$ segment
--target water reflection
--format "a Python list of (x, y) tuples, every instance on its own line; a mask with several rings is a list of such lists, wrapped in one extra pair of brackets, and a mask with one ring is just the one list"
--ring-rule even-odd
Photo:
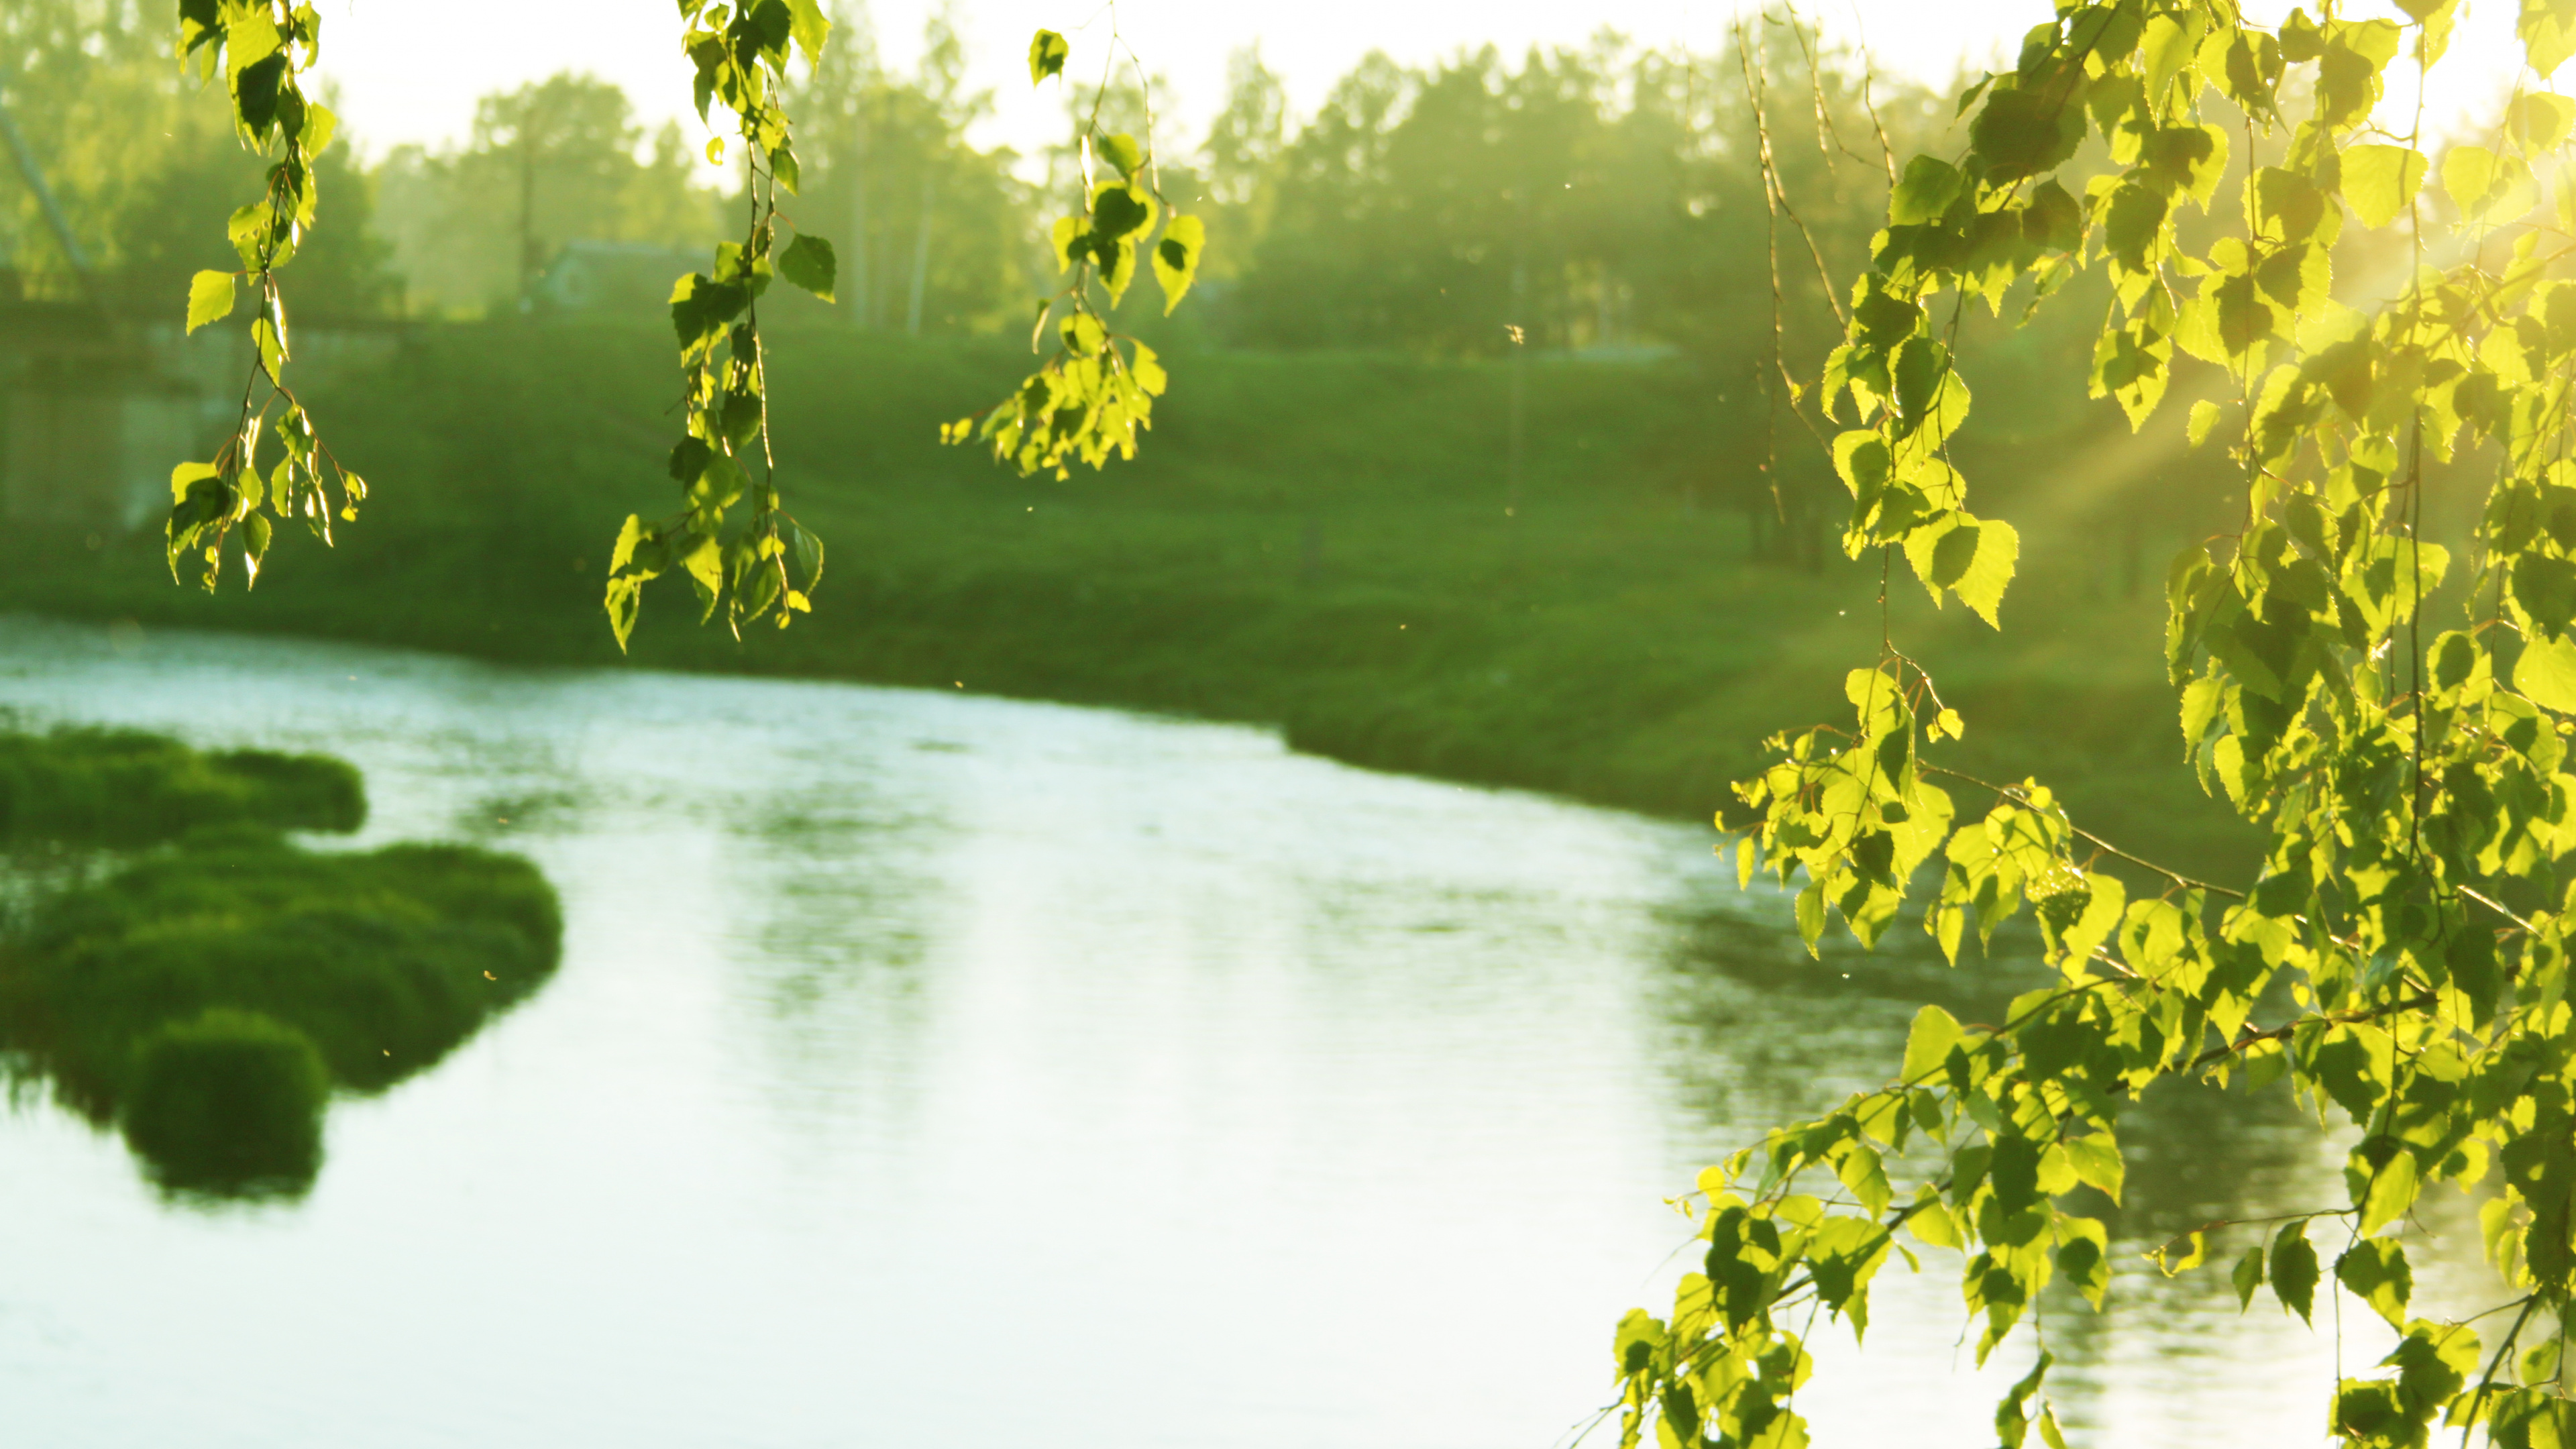
[[(2027, 981), (2010, 963), (1950, 970), (1910, 931), (1879, 956), (1806, 960), (1771, 897), (1739, 895), (1701, 832), (1530, 798), (1366, 774), (1290, 755), (1262, 732), (944, 695), (644, 674), (519, 672), (375, 651), (157, 634), (126, 656), (89, 630), (0, 622), (0, 698), (48, 718), (104, 718), (346, 755), (367, 770), (377, 814), (368, 838), (489, 836), (534, 857), (564, 894), (565, 960), (549, 988), (424, 1077), (332, 1112), (329, 1171), (298, 1209), (210, 1222), (158, 1210), (107, 1142), (41, 1109), (0, 1116), (0, 1239), (45, 1249), (0, 1260), (0, 1396), (33, 1443), (815, 1445), (1036, 1438), (1060, 1445), (1435, 1448), (1548, 1444), (1606, 1393), (1608, 1325), (1668, 1285), (1688, 1225), (1661, 1203), (1717, 1153), (1880, 1079), (1920, 1001), (1990, 1020)], [(2162, 1281), (2128, 1257), (2105, 1319), (2053, 1298), (2040, 1315), (2067, 1368), (2060, 1402), (2088, 1446), (2310, 1442), (2335, 1346), (2264, 1306), (2240, 1320), (2222, 1277)], [(1993, 1394), (2023, 1362), (1968, 1373), (1954, 1263), (1933, 1254), (1921, 1279), (1884, 1276), (1864, 1362), (1839, 1328), (1815, 1335), (1827, 1368), (1803, 1403), (1825, 1443), (1989, 1443)], [(2173, 1101), (2143, 1106), (2121, 1239), (2130, 1249), (2199, 1213), (2332, 1197), (2341, 1153), (2311, 1128)], [(412, 1380), (423, 1361), (460, 1365), (428, 1402)], [(2348, 1306), (2349, 1363), (2372, 1356)]]

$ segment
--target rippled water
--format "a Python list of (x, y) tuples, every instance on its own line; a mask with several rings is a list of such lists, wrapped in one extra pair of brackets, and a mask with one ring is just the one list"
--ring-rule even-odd
[[(1998, 1004), (2009, 987), (1910, 958), (1805, 960), (1775, 896), (1738, 894), (1703, 831), (1537, 798), (1368, 773), (1290, 753), (1266, 731), (937, 693), (653, 674), (510, 670), (408, 653), (0, 620), (0, 701), (33, 719), (132, 722), (212, 743), (330, 749), (365, 768), (375, 811), (363, 841), (437, 837), (489, 842), (533, 856), (565, 896), (566, 958), (554, 983), (435, 1069), (383, 1096), (334, 1106), (322, 1179), (301, 1204), (211, 1211), (160, 1201), (115, 1139), (39, 1102), (0, 1115), (0, 1442), (49, 1446), (962, 1446), (1545, 1449), (1604, 1400), (1611, 1324), (1631, 1304), (1666, 1305), (1688, 1226), (1661, 1201), (1766, 1122), (1878, 1080), (1920, 1000)], [(2276, 1445), (2317, 1441), (2337, 1345), (2260, 1304), (2242, 1320), (2222, 1281), (2161, 1281), (2129, 1268), (2106, 1319), (2050, 1299), (2060, 1413), (2088, 1445)], [(1883, 1275), (1866, 1355), (1818, 1324), (1825, 1370), (1801, 1400), (1822, 1444), (1988, 1444), (1993, 1394), (2026, 1366), (2026, 1341), (1972, 1374), (1951, 1262), (1935, 1254), (1922, 1280)], [(2248, 1127), (2175, 1102), (2150, 1114), (2133, 1149), (2126, 1237), (2150, 1241), (2218, 1215), (2335, 1198), (2338, 1155), (2287, 1118)], [(2379, 1344), (2347, 1303), (2345, 1363), (2358, 1372)]]

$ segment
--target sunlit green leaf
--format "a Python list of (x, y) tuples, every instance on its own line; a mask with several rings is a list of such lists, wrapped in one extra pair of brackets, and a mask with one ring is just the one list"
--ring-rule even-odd
[(829, 240), (807, 233), (799, 233), (780, 255), (778, 261), (778, 274), (789, 282), (827, 302), (833, 302), (838, 262)]
[(236, 279), (235, 274), (208, 270), (196, 273), (190, 284), (186, 329), (191, 333), (231, 314), (236, 302)]
[(1166, 296), (1165, 315), (1176, 308), (1195, 280), (1203, 251), (1205, 234), (1204, 222), (1196, 215), (1178, 214), (1171, 219), (1154, 251), (1153, 266), (1156, 278)]
[(2403, 146), (2367, 143), (2346, 148), (2341, 159), (2341, 192), (2359, 220), (2373, 228), (2384, 227), (2406, 212), (2426, 175), (2427, 163), (2421, 153)]
[(1069, 46), (1064, 37), (1053, 31), (1042, 29), (1035, 32), (1028, 54), (1028, 62), (1033, 85), (1041, 83), (1049, 77), (1061, 74), (1069, 54)]

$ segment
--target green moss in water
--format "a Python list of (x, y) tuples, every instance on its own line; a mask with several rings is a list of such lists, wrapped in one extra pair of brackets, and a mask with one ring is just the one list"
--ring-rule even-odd
[(166, 1190), (231, 1197), (294, 1195), (309, 1187), (322, 1161), (322, 1121), (330, 1089), (330, 1074), (315, 1043), (304, 1033), (260, 1013), (213, 1008), (185, 1021), (165, 1023), (136, 1042), (121, 1122), (126, 1139)]
[(553, 972), (561, 948), (558, 898), (535, 867), (523, 859), (460, 846), (399, 845), (368, 853), (312, 853), (272, 836), (236, 831), (195, 835), (181, 848), (145, 857), (103, 881), (45, 902), (0, 968), (0, 1033), (54, 1078), (65, 1100), (97, 1119), (111, 1118), (136, 1086), (135, 1044), (168, 1024), (218, 1009), (258, 1013), (308, 1037), (339, 1086), (377, 1091), (438, 1061), (498, 1011), (529, 995)]
[(334, 757), (249, 750), (213, 753), (199, 751), (166, 736), (123, 729), (67, 728), (46, 733), (0, 732), (0, 841), (133, 848), (169, 841), (192, 829), (245, 823), (275, 830), (355, 831), (367, 814), (362, 778), (355, 767)]

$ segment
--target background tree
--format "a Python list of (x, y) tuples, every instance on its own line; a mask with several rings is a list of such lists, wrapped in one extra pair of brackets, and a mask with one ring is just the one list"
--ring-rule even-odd
[[(257, 189), (261, 167), (232, 140), (229, 107), (174, 72), (169, 58), (167, 20), (158, 8), (119, 0), (30, 0), (0, 13), (0, 97), (57, 199), (83, 256), (95, 270), (98, 299), (121, 310), (164, 310), (197, 269), (221, 264), (232, 251), (207, 222), (232, 212), (243, 189)], [(324, 150), (315, 162), (327, 185), (341, 185), (349, 207), (347, 223), (305, 247), (305, 271), (315, 316), (383, 316), (400, 300), (387, 250), (371, 225), (371, 200), (341, 144)], [(68, 300), (89, 296), (14, 165), (0, 182), (0, 258), (27, 296)]]
[(810, 136), (817, 178), (797, 210), (844, 235), (841, 305), (851, 326), (923, 331), (994, 330), (1023, 320), (1039, 247), (1030, 188), (1015, 173), (1018, 156), (1007, 148), (975, 148), (966, 130), (991, 112), (991, 95), (964, 87), (967, 54), (951, 6), (926, 20), (922, 61), (913, 77), (896, 76), (881, 64), (861, 8), (836, 11), (840, 23), (865, 40), (809, 69), (791, 92)]
[(721, 195), (702, 179), (719, 175), (671, 122), (660, 129), (647, 152), (628, 97), (617, 87), (587, 74), (566, 73), (479, 100), (467, 145), (439, 155), (415, 146), (395, 148), (377, 168), (378, 195), (399, 268), (410, 280), (416, 305), (435, 315), (472, 315), (489, 309), (518, 310), (533, 302), (535, 283), (570, 241), (604, 241), (691, 248), (709, 245), (720, 232)]
[(1235, 239), (1226, 252), (1212, 260), (1211, 280), (1233, 281), (1246, 273), (1249, 259), (1266, 233), (1277, 194), (1277, 173), (1289, 139), (1289, 116), (1284, 79), (1265, 65), (1258, 44), (1235, 51), (1228, 59), (1226, 101), (1214, 119), (1201, 151), (1204, 186), (1201, 201), (1208, 209), (1220, 234)]

